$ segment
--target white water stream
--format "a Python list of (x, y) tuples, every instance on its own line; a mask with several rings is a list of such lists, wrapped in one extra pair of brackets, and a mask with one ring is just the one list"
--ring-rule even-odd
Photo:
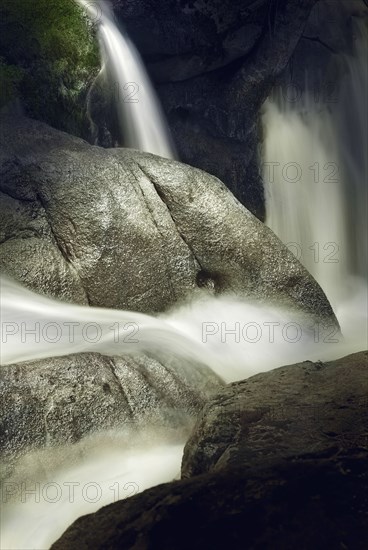
[(155, 154), (167, 158), (175, 158), (175, 150), (161, 106), (138, 51), (122, 28), (118, 28), (108, 3), (103, 1), (77, 0), (93, 23), (97, 25), (102, 62), (102, 70), (107, 78), (108, 84), (113, 93), (121, 136), (124, 146)]

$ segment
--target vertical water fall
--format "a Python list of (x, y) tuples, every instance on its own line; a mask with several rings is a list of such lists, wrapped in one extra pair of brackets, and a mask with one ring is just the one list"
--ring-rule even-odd
[(113, 14), (107, 3), (102, 1), (92, 3), (85, 0), (76, 0), (84, 9), (93, 22), (97, 23), (103, 69), (107, 78), (109, 87), (113, 90), (121, 138), (125, 146), (152, 153), (167, 158), (175, 158), (175, 151), (161, 106), (151, 83), (140, 56), (137, 50), (124, 31), (118, 28), (114, 20)]
[(333, 102), (318, 102), (312, 93), (306, 93), (302, 100), (292, 103), (280, 96), (275, 100), (268, 99), (264, 107), (263, 122), (265, 138), (263, 148), (263, 175), (265, 184), (267, 224), (309, 270), (321, 285), (334, 306), (351, 296), (361, 284), (360, 278), (367, 276), (367, 235), (365, 229), (367, 214), (367, 110), (368, 82), (366, 57), (367, 45), (367, 30), (364, 23), (355, 26), (355, 56), (344, 56), (342, 60), (344, 68), (336, 98)]

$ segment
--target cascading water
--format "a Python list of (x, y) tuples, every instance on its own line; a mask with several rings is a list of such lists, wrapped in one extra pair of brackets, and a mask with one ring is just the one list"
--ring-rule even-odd
[(119, 30), (114, 20), (113, 14), (107, 2), (90, 2), (86, 0), (76, 0), (86, 12), (93, 22), (97, 23), (101, 54), (103, 62), (103, 71), (107, 77), (108, 85), (113, 92), (119, 123), (121, 138), (125, 146), (151, 153), (168, 158), (176, 158), (174, 146), (159, 102), (139, 54), (135, 47), (123, 30)]
[[(265, 129), (264, 162), (268, 214), (267, 223), (296, 254), (318, 280), (334, 304), (345, 336), (326, 343), (315, 342), (314, 335), (307, 331), (297, 340), (286, 340), (283, 328), (288, 322), (298, 320), (293, 313), (274, 307), (269, 307), (233, 297), (204, 297), (158, 318), (134, 313), (58, 304), (57, 315), (54, 301), (38, 296), (7, 281), (3, 285), (2, 299), (9, 330), (7, 341), (2, 350), (4, 362), (17, 362), (26, 359), (90, 350), (116, 354), (155, 351), (158, 345), (195, 363), (206, 363), (228, 382), (285, 364), (308, 359), (331, 359), (366, 347), (366, 302), (359, 292), (360, 277), (366, 272), (366, 252), (364, 248), (365, 183), (366, 171), (364, 141), (366, 134), (363, 109), (367, 95), (367, 80), (361, 34), (355, 59), (349, 59), (338, 103), (329, 110), (324, 105), (317, 109), (310, 99), (297, 106), (266, 104), (263, 119)], [(8, 481), (19, 488), (22, 482), (39, 483), (40, 502), (31, 496), (28, 504), (10, 496), (3, 505), (1, 546), (5, 548), (46, 548), (78, 516), (93, 511), (117, 497), (112, 487), (137, 486), (139, 490), (173, 478), (179, 470), (183, 439), (178, 443), (156, 434), (149, 440), (133, 439), (134, 451), (125, 449), (127, 439), (120, 434), (98, 434), (67, 448), (47, 449), (22, 458)], [(58, 339), (29, 346), (21, 340), (21, 333), (11, 330), (11, 322), (16, 327), (21, 322), (43, 324), (75, 321), (79, 323), (98, 322), (103, 329), (117, 322), (139, 326), (138, 341), (117, 350), (112, 330), (93, 346), (76, 337), (74, 344)], [(112, 19), (104, 10), (99, 29), (114, 71), (120, 73), (123, 47)], [(248, 339), (224, 338), (218, 325), (223, 322), (228, 326), (255, 323), (263, 329), (260, 338), (251, 331)], [(71, 483), (78, 483), (74, 507), (67, 501), (54, 498), (62, 488), (62, 497), (70, 494)], [(352, 147), (347, 120), (355, 120), (353, 131), (361, 128), (358, 146)], [(92, 503), (97, 487), (103, 488), (103, 497)], [(135, 125), (137, 132), (147, 134), (147, 125)], [(135, 79), (130, 74), (118, 81), (122, 84)], [(270, 337), (269, 323), (277, 323), (275, 333)], [(143, 476), (148, 461), (153, 475)], [(357, 221), (350, 230), (352, 211)], [(89, 483), (91, 491), (83, 494), (83, 490)], [(47, 499), (42, 493), (48, 483)], [(128, 59), (137, 62), (129, 53)], [(360, 313), (357, 304), (365, 311)]]
[(319, 112), (308, 97), (304, 104), (296, 108), (285, 103), (279, 106), (269, 100), (265, 107), (264, 121), (265, 131), (264, 156), (264, 174), (267, 218), (266, 223), (290, 249), (314, 276), (331, 299), (331, 291), (336, 285), (339, 290), (347, 274), (347, 232), (344, 226), (344, 213), (342, 187), (340, 179), (337, 146), (331, 116), (323, 107)]
[[(367, 42), (367, 28), (364, 21), (355, 24), (355, 55), (342, 57), (343, 73), (333, 102), (316, 102), (313, 94), (307, 92), (301, 100), (292, 103), (279, 96), (275, 102), (268, 100), (265, 105), (263, 119), (265, 134), (263, 153), (263, 173), (265, 185), (267, 224), (308, 269), (324, 289), (335, 309), (347, 298), (351, 300), (351, 294), (365, 288), (365, 283), (357, 277), (368, 278), (368, 248), (366, 226), (368, 203), (367, 187), (368, 171), (366, 152), (368, 148), (367, 129), (368, 111), (367, 107), (368, 81), (368, 69), (366, 60)], [(367, 303), (362, 296), (360, 300), (363, 306)]]
[(264, 107), (263, 121), (265, 136), (263, 151), (263, 171), (265, 186), (267, 224), (302, 262), (322, 286), (334, 309), (347, 340), (361, 342), (361, 350), (367, 346), (367, 323), (368, 295), (367, 291), (368, 249), (366, 225), (368, 207), (367, 188), (368, 172), (366, 152), (368, 148), (367, 123), (368, 68), (366, 62), (367, 40), (367, 28), (364, 21), (355, 23), (355, 43), (353, 56), (341, 56), (343, 73), (333, 102), (315, 102), (312, 94), (307, 93), (299, 102), (289, 103), (279, 96), (276, 102), (268, 100)]

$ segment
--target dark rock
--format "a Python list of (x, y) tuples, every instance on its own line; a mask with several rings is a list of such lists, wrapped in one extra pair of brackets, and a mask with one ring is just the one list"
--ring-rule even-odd
[(368, 451), (368, 352), (360, 352), (329, 363), (314, 363), (309, 361), (276, 369), (227, 386), (206, 404), (186, 445), (182, 465), (182, 476), (186, 477), (236, 467), (250, 468), (259, 465), (267, 466), (273, 463), (289, 462), (297, 457), (312, 458), (316, 455), (329, 457), (341, 454), (347, 449), (358, 448)]
[(152, 425), (190, 428), (195, 416), (211, 394), (223, 384), (211, 370), (199, 365), (189, 365), (182, 361), (166, 358), (164, 364), (149, 356), (127, 357), (109, 357), (94, 353), (78, 354), (35, 361), (30, 361), (2, 367), (0, 376), (1, 406), (0, 452), (4, 458), (12, 458), (32, 449), (76, 442), (88, 434), (131, 425), (137, 428)]
[[(230, 549), (303, 550), (332, 548), (364, 550), (368, 543), (368, 431), (368, 352), (361, 352), (327, 364), (309, 362), (280, 368), (225, 387), (205, 407), (185, 451), (182, 474), (194, 477), (152, 488), (131, 498), (111, 504), (74, 522), (53, 546), (52, 550), (119, 548), (141, 550)], [(321, 416), (315, 413), (322, 408)]]
[(237, 0), (233, 1), (192, 2), (178, 1), (168, 4), (165, 0), (149, 1), (134, 0), (128, 3), (116, 0), (114, 6), (116, 19), (127, 27), (130, 35), (137, 45), (157, 80), (168, 81), (185, 80), (227, 65), (232, 61), (245, 56), (254, 46), (262, 31), (263, 25), (269, 11), (266, 0), (254, 1)]
[(28, 287), (41, 293), (77, 303), (147, 312), (162, 311), (205, 287), (211, 292), (231, 292), (295, 308), (316, 320), (338, 323), (321, 288), (277, 237), (239, 203), (219, 180), (201, 171), (177, 162), (131, 150), (117, 149), (108, 150), (91, 146), (85, 142), (30, 119), (3, 117), (1, 121), (1, 229), (0, 264), (3, 271)]
[(283, 98), (291, 103), (305, 99), (307, 93), (316, 105), (328, 105), (332, 106), (339, 101), (341, 90), (341, 81), (346, 71), (346, 56), (354, 55), (354, 43), (357, 37), (357, 24), (367, 25), (368, 17), (367, 3), (362, 0), (319, 0), (312, 9), (306, 26), (299, 42), (284, 72), (278, 80), (278, 84), (274, 91), (276, 95), (281, 91)]
[(73, 523), (56, 543), (51, 546), (52, 550), (96, 549), (153, 550), (221, 550), (228, 548), (235, 550), (272, 550), (276, 549), (289, 550), (322, 550), (327, 548), (365, 550), (368, 543), (368, 475), (366, 465), (367, 453), (354, 453), (350, 456), (326, 460), (322, 455), (308, 460), (288, 462), (269, 469), (261, 467), (246, 471), (237, 469), (215, 474), (206, 474), (190, 479), (158, 486), (126, 500), (119, 501), (100, 509), (97, 513), (84, 516)]

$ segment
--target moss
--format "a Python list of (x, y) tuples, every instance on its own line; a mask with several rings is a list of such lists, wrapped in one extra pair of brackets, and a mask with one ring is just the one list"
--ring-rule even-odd
[(88, 88), (99, 69), (99, 60), (98, 47), (93, 27), (81, 8), (72, 0), (2, 0), (0, 11), (0, 57), (1, 99), (2, 105), (16, 97), (20, 98), (28, 114), (35, 118), (43, 120), (56, 127), (78, 135), (85, 135), (87, 126), (85, 108), (85, 99)]

